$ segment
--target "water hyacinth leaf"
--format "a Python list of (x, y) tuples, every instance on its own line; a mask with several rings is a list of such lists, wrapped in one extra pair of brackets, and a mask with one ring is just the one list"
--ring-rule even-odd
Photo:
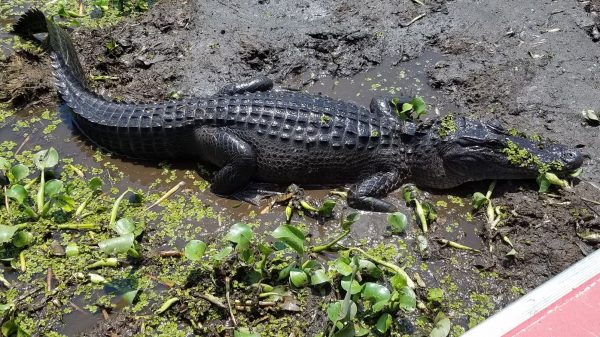
[(323, 217), (331, 217), (333, 212), (333, 210), (336, 204), (336, 201), (332, 199), (326, 199), (321, 206), (318, 211), (318, 214)]
[(356, 333), (353, 322), (349, 322), (333, 335), (333, 337), (352, 337), (356, 336)]
[(272, 236), (277, 239), (281, 241), (301, 255), (303, 255), (304, 251), (304, 244), (305, 238), (304, 234), (300, 230), (293, 226), (289, 225), (281, 225), (272, 232)]
[(364, 276), (364, 274), (366, 274), (374, 278), (380, 278), (383, 274), (382, 270), (374, 263), (370, 260), (360, 259), (359, 262), (359, 267)]
[(384, 308), (387, 304), (391, 298), (391, 294), (388, 288), (382, 285), (376, 283), (370, 282), (366, 282), (362, 292), (362, 296), (364, 299), (373, 303), (373, 307), (372, 308), (373, 312), (377, 312)]
[(10, 303), (6, 303), (8, 304), (0, 304), (0, 316), (2, 316), (7, 312), (13, 309), (14, 307), (14, 305)]
[(406, 229), (408, 221), (406, 215), (400, 212), (390, 214), (387, 218), (387, 220), (391, 227), (391, 232), (394, 234), (399, 234), (403, 233)]
[(6, 243), (11, 242), (15, 232), (20, 228), (16, 226), (12, 226), (0, 225), (0, 245)]
[(261, 337), (261, 335), (259, 333), (251, 332), (246, 328), (239, 328), (234, 331), (234, 337)]
[(33, 241), (33, 237), (32, 233), (25, 231), (19, 231), (17, 232), (16, 232), (12, 239), (12, 242), (15, 247), (20, 248), (27, 246)]
[(247, 249), (253, 237), (252, 228), (246, 224), (240, 223), (235, 223), (230, 229), (226, 236), (226, 239), (236, 244), (239, 251), (242, 251)]
[(230, 246), (226, 246), (214, 255), (213, 256), (213, 260), (218, 264), (225, 260), (230, 255), (233, 250), (234, 249)]
[(471, 202), (471, 204), (472, 208), (476, 210), (480, 208), (485, 204), (488, 200), (484, 194), (480, 192), (475, 192), (473, 195)]
[(426, 113), (426, 104), (424, 100), (419, 96), (415, 96), (410, 102), (412, 105), (417, 118)]
[(306, 286), (308, 283), (308, 276), (303, 270), (299, 269), (294, 269), (290, 270), (289, 275), (290, 283), (296, 287), (299, 288)]
[(351, 225), (353, 224), (360, 219), (360, 215), (358, 212), (354, 212), (345, 217), (341, 223), (341, 227), (345, 230), (350, 230)]
[(10, 179), (13, 184), (20, 181), (29, 175), (29, 168), (26, 166), (22, 164), (17, 164), (10, 169)]
[(112, 227), (112, 229), (120, 235), (123, 235), (133, 233), (135, 230), (135, 224), (132, 219), (128, 218), (122, 218), (115, 222), (115, 223)]
[(322, 284), (329, 283), (331, 279), (327, 273), (324, 269), (317, 269), (312, 273), (310, 278), (311, 280), (311, 285), (318, 285)]
[(430, 337), (446, 337), (449, 335), (451, 327), (451, 323), (447, 316), (442, 312), (440, 310), (436, 316), (434, 320), (434, 327), (431, 332), (429, 336)]
[(37, 168), (41, 170), (48, 168), (51, 168), (57, 165), (59, 157), (57, 151), (53, 148), (48, 149), (40, 151), (33, 155), (33, 161)]
[(392, 322), (392, 316), (388, 313), (383, 313), (378, 319), (375, 326), (378, 331), (383, 334), (384, 334), (388, 331), (391, 326)]
[(16, 201), (20, 204), (24, 202), (27, 197), (27, 192), (23, 186), (21, 185), (13, 185), (8, 191), (7, 189), (6, 195), (10, 198)]
[(287, 266), (279, 271), (278, 276), (278, 281), (280, 281), (284, 280), (288, 278), (290, 274), (290, 271), (296, 266), (295, 263), (292, 263)]
[(410, 287), (406, 286), (398, 290), (399, 294), (399, 307), (408, 312), (411, 312), (415, 310), (416, 306), (416, 295)]
[(186, 245), (184, 249), (184, 254), (186, 258), (192, 261), (199, 261), (202, 257), (203, 256), (206, 249), (206, 245), (203, 241), (197, 240), (190, 240)]
[(75, 201), (74, 200), (71, 196), (67, 195), (60, 195), (56, 197), (55, 201), (57, 206), (61, 208), (64, 212), (69, 212), (73, 211), (75, 205)]
[(90, 179), (88, 183), (88, 187), (93, 191), (95, 191), (100, 190), (103, 184), (103, 182), (99, 177), (95, 177), (91, 179)]
[(411, 111), (413, 109), (413, 105), (409, 103), (403, 103), (402, 106), (401, 113), (405, 113)]
[(435, 221), (437, 218), (437, 208), (430, 202), (425, 202), (421, 204), (425, 212), (427, 219), (431, 222)]
[(339, 260), (336, 260), (334, 266), (337, 272), (344, 276), (350, 276), (352, 273), (352, 267), (347, 263), (341, 259), (337, 259)]
[(63, 188), (63, 182), (59, 180), (55, 179), (54, 179), (47, 181), (44, 186), (44, 193), (46, 197), (52, 198), (61, 192), (62, 192)]
[(345, 291), (349, 291), (352, 295), (360, 293), (362, 291), (363, 287), (357, 280), (352, 280), (352, 282), (350, 282), (352, 277), (351, 278), (352, 275), (348, 276), (344, 276), (341, 281), (341, 286)]
[[(342, 311), (343, 301), (337, 301), (328, 305), (327, 310), (327, 315), (330, 320), (335, 323), (344, 319), (344, 314)], [(351, 301), (350, 306), (349, 319), (352, 320), (356, 315), (357, 311), (357, 307), (356, 303), (352, 302)]]
[(67, 257), (73, 257), (79, 255), (79, 248), (77, 244), (73, 242), (71, 242), (66, 246), (65, 251), (65, 253)]
[(134, 235), (130, 233), (121, 236), (105, 240), (98, 243), (99, 248), (106, 254), (116, 254), (125, 253), (129, 251), (133, 247), (134, 243)]
[(139, 289), (135, 289), (127, 292), (122, 295), (122, 298), (127, 304), (132, 305), (136, 298), (140, 290)]

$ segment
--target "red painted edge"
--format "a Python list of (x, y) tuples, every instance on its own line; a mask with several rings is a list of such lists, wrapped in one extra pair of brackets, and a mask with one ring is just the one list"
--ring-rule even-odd
[(553, 303), (541, 311), (537, 313), (507, 333), (503, 337), (600, 337), (600, 274), (598, 274)]

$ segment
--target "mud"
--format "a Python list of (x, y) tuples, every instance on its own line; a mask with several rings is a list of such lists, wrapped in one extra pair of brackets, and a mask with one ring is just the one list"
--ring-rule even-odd
[[(162, 0), (140, 17), (127, 19), (113, 27), (101, 29), (78, 28), (72, 31), (82, 62), (90, 76), (103, 75), (108, 79), (91, 83), (99, 93), (118, 99), (144, 101), (209, 94), (229, 82), (264, 74), (274, 79), (279, 87), (305, 90), (367, 105), (373, 95), (383, 92), (423, 96), (430, 106), (430, 117), (452, 112), (480, 119), (497, 119), (507, 126), (576, 146), (587, 155), (584, 171), (571, 190), (554, 191), (549, 195), (537, 194), (535, 182), (499, 182), (492, 199), (510, 214), (498, 232), (509, 237), (517, 253), (516, 258), (505, 255), (512, 249), (499, 236), (487, 238), (483, 214), (467, 219), (468, 199), (473, 192), (486, 190), (488, 182), (468, 184), (452, 191), (428, 191), (433, 199), (446, 201), (451, 207), (438, 209), (440, 218), (430, 234), (431, 256), (426, 261), (434, 269), (422, 275), (428, 287), (444, 285), (447, 276), (453, 276), (461, 291), (448, 295), (451, 301), (465, 300), (466, 294), (480, 291), (482, 275), (494, 274), (485, 291), (493, 302), (488, 312), (474, 318), (457, 312), (452, 322), (466, 327), (506, 305), (520, 295), (514, 288), (527, 292), (597, 248), (581, 241), (576, 234), (588, 230), (600, 230), (598, 205), (587, 200), (600, 200), (600, 128), (589, 125), (580, 114), (584, 109), (600, 110), (600, 91), (598, 34), (600, 2), (567, 0), (538, 2), (510, 1), (428, 1), (424, 7), (412, 2), (366, 1), (245, 1), (234, 4), (222, 1), (182, 1)], [(10, 101), (19, 107), (50, 106), (56, 103), (47, 57), (23, 52), (11, 55), (0, 67), (0, 101)], [(368, 238), (373, 243), (389, 241), (384, 216), (366, 214), (354, 227), (354, 239)], [(259, 212), (261, 208), (222, 199), (206, 194), (206, 201), (230, 218), (247, 219), (250, 212)], [(146, 185), (161, 171), (151, 164), (139, 171), (135, 163), (117, 158), (113, 162), (128, 176), (128, 181)], [(484, 254), (470, 254), (438, 245), (434, 239), (443, 237), (483, 250)], [(72, 155), (90, 159), (89, 144), (78, 138), (79, 143), (67, 147)], [(311, 235), (322, 238), (335, 229), (335, 224), (310, 224)], [(102, 333), (109, 334), (128, 320), (119, 316), (118, 325), (107, 324)], [(466, 206), (453, 205), (447, 194), (460, 196)], [(264, 215), (257, 220), (276, 223), (281, 216)], [(405, 239), (409, 248), (413, 249), (415, 228)], [(390, 197), (401, 205), (398, 192)], [(417, 271), (420, 258), (413, 265), (411, 272)], [(74, 130), (61, 129), (65, 136)], [(310, 196), (322, 199), (321, 192)], [(216, 222), (207, 227), (218, 229)]]

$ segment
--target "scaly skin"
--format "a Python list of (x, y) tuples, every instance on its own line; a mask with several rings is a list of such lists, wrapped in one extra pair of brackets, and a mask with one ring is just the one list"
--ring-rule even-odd
[(509, 140), (537, 156), (542, 163), (561, 163), (560, 171), (566, 172), (581, 166), (581, 154), (562, 145), (541, 145), (523, 138), (510, 136), (498, 126), (461, 119), (454, 122), (451, 132), (440, 132), (441, 120), (418, 125), (409, 122), (402, 123), (394, 115), (390, 98), (374, 97), (369, 110), (356, 105), (324, 97), (286, 91), (274, 91), (270, 80), (262, 76), (246, 83), (228, 84), (217, 95), (185, 101), (147, 104), (119, 103), (105, 99), (88, 90), (77, 56), (67, 34), (44, 17), (39, 11), (33, 10), (24, 15), (15, 26), (14, 31), (24, 37), (31, 37), (32, 33), (48, 31), (50, 50), (59, 94), (74, 113), (74, 120), (81, 131), (93, 142), (111, 151), (132, 157), (149, 159), (188, 158), (212, 164), (219, 168), (210, 189), (217, 194), (228, 195), (244, 187), (251, 180), (285, 184), (336, 184), (355, 183), (348, 193), (348, 205), (360, 209), (389, 212), (394, 210), (394, 206), (381, 199), (407, 181), (434, 188), (450, 188), (471, 180), (531, 178), (537, 176), (538, 166), (511, 164), (503, 150)]

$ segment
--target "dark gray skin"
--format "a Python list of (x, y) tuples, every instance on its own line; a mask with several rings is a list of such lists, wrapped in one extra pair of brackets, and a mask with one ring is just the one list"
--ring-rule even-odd
[(537, 177), (537, 167), (512, 165), (503, 150), (509, 140), (536, 155), (545, 163), (562, 162), (561, 173), (576, 170), (582, 163), (582, 155), (564, 145), (535, 143), (524, 138), (511, 136), (498, 126), (461, 119), (456, 119), (456, 131), (441, 138), (438, 130), (440, 121), (417, 125), (399, 121), (393, 112), (390, 98), (377, 97), (372, 100), (369, 110), (351, 103), (295, 92), (272, 90), (274, 84), (265, 77), (242, 83), (229, 84), (214, 96), (174, 102), (144, 104), (115, 102), (101, 97), (88, 90), (76, 55), (67, 34), (35, 10), (25, 15), (13, 30), (24, 37), (40, 31), (48, 31), (50, 51), (59, 94), (74, 113), (74, 120), (80, 130), (93, 142), (111, 151), (131, 157), (156, 160), (178, 158), (195, 159), (219, 167), (210, 188), (216, 194), (227, 195), (244, 188), (251, 180), (281, 184), (339, 184), (354, 183), (348, 194), (348, 205), (355, 208), (388, 213), (396, 207), (381, 199), (405, 182), (413, 182), (420, 186), (434, 188), (451, 188), (469, 181), (492, 179), (528, 179)]

